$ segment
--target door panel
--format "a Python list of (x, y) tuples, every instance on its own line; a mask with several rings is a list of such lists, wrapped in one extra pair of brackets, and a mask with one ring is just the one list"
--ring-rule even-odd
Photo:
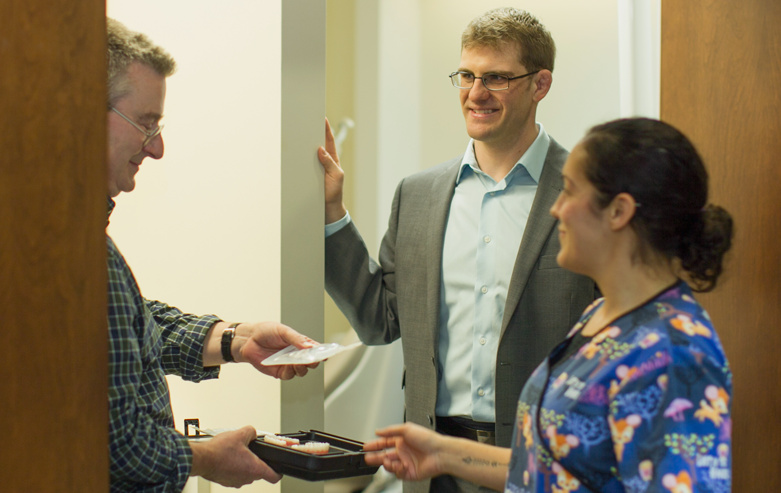
[(711, 177), (711, 202), (724, 206), (734, 217), (736, 234), (723, 278), (714, 293), (698, 296), (708, 310), (722, 339), (734, 374), (733, 417), (733, 491), (774, 491), (781, 483), (781, 422), (776, 411), (781, 407), (781, 393), (777, 388), (781, 373), (781, 326), (781, 257), (778, 252), (781, 241), (781, 167), (777, 161), (781, 152), (781, 18), (781, 3), (777, 0), (713, 1), (665, 0), (662, 4), (661, 118), (676, 126), (689, 136), (703, 155)]
[(23, 492), (57, 491), (61, 492), (108, 491), (107, 327), (106, 306), (106, 185), (105, 6), (102, 0), (3, 0), (0, 4), (0, 274), (0, 335), (0, 423), (3, 428), (0, 461), (2, 491)]

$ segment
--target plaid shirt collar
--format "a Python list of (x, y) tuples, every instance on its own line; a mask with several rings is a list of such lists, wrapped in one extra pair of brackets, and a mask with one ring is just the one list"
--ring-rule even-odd
[(114, 200), (109, 196), (107, 196), (107, 227), (111, 219), (110, 218), (111, 214), (116, 204)]

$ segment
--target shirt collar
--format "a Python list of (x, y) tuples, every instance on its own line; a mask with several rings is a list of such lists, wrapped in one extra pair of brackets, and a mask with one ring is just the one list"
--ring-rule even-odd
[(108, 226), (109, 219), (112, 212), (115, 206), (116, 205), (114, 200), (109, 196), (107, 196), (107, 224)]
[[(540, 178), (551, 139), (540, 122), (535, 122), (539, 129), (537, 137), (507, 175), (509, 177), (515, 173), (519, 166), (523, 166), (535, 182), (539, 183)], [(466, 151), (462, 160), (456, 182), (458, 185), (466, 168), (469, 167), (475, 172), (479, 171), (474, 149), (474, 139), (470, 139)]]

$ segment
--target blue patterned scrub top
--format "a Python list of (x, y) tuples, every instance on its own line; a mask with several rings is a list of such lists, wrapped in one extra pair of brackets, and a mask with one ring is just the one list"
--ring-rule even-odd
[(731, 483), (731, 418), (732, 377), (723, 349), (706, 312), (693, 297), (689, 286), (680, 281), (644, 304), (609, 324), (570, 356), (556, 362), (569, 343), (602, 303), (604, 299), (597, 300), (586, 310), (566, 341), (559, 345), (531, 376), (520, 396), (512, 445), (512, 455), (505, 492), (544, 492), (563, 493), (586, 492), (660, 492), (664, 493), (729, 492)]

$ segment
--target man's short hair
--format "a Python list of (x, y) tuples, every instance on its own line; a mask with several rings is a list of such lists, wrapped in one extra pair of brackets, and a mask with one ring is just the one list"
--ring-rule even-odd
[(521, 56), (521, 62), (529, 72), (544, 69), (553, 71), (555, 55), (555, 44), (549, 31), (532, 15), (526, 11), (514, 8), (505, 7), (491, 10), (471, 21), (462, 34), (462, 40), (461, 49), (484, 46), (499, 49), (508, 44), (519, 47)]
[(128, 93), (129, 89), (126, 76), (128, 67), (134, 62), (138, 62), (148, 66), (164, 77), (172, 75), (176, 69), (176, 64), (173, 58), (163, 49), (155, 44), (144, 34), (132, 31), (121, 23), (111, 18), (107, 18), (107, 48), (108, 86), (108, 104), (112, 105)]

